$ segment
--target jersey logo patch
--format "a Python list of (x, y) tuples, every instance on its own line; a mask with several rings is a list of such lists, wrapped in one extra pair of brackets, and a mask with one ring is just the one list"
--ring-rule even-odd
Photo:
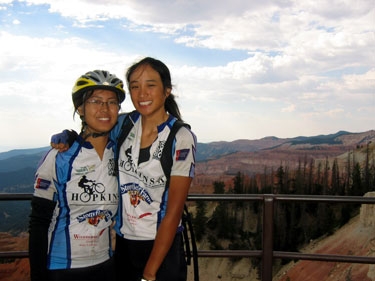
[(116, 174), (115, 170), (116, 166), (115, 167), (115, 162), (114, 158), (110, 159), (109, 158), (108, 167), (108, 175), (112, 175), (115, 176)]
[(39, 189), (43, 189), (45, 190), (49, 188), (51, 184), (51, 181), (46, 180), (41, 178), (38, 178), (36, 182), (36, 188)]
[(182, 150), (177, 150), (176, 153), (176, 161), (182, 161), (186, 160), (187, 157), (190, 151), (190, 149), (180, 149)]
[(110, 220), (112, 215), (112, 212), (104, 210), (94, 210), (89, 212), (88, 212), (77, 217), (78, 222), (80, 223), (87, 220), (87, 222), (91, 225), (96, 226), (98, 225), (100, 221), (104, 219), (106, 221)]
[(160, 159), (163, 152), (164, 147), (165, 145), (165, 141), (159, 141), (159, 142), (158, 146), (153, 154), (153, 159)]

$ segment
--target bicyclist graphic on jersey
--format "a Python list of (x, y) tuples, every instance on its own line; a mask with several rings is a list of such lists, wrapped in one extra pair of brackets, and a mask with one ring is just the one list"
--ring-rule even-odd
[(93, 192), (96, 191), (98, 193), (103, 193), (105, 189), (104, 185), (102, 183), (98, 183), (95, 181), (87, 179), (86, 175), (83, 175), (78, 184), (81, 188), (83, 188), (85, 194), (91, 195), (95, 193)]
[(95, 182), (86, 178), (86, 175), (83, 175), (78, 184), (82, 189), (83, 187), (84, 192), (91, 195), (94, 193), (93, 190), (93, 183)]

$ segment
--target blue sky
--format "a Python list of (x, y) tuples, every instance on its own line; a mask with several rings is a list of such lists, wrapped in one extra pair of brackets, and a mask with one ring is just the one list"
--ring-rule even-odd
[[(276, 136), (282, 138), (336, 133), (338, 131), (361, 132), (375, 129), (375, 6), (373, 0), (352, 0), (277, 1), (233, 0), (229, 1), (199, 0), (182, 1), (172, 0), (157, 1), (145, 0), (57, 0), (53, 1), (39, 0), (16, 1), (0, 0), (0, 132), (0, 151), (22, 148), (42, 147), (48, 145), (51, 135), (66, 128), (80, 129), (79, 119), (73, 121), (73, 108), (71, 100), (71, 91), (74, 81), (82, 74), (93, 69), (106, 69), (123, 79), (128, 66), (145, 56), (152, 56), (165, 62), (171, 70), (175, 94), (185, 121), (190, 123), (200, 142), (229, 141), (240, 139), (258, 139), (268, 136)], [(123, 111), (133, 110), (128, 96), (122, 107)]]

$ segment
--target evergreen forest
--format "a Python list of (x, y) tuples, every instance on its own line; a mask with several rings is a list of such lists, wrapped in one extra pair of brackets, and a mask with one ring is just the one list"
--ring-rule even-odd
[[(305, 157), (299, 161), (298, 168), (293, 170), (286, 165), (281, 164), (276, 170), (264, 168), (264, 174), (249, 176), (239, 172), (233, 178), (230, 186), (221, 181), (213, 181), (214, 194), (277, 194), (310, 195), (353, 196), (362, 196), (366, 193), (375, 190), (375, 171), (374, 146), (367, 146), (360, 148), (364, 157), (356, 159), (357, 153), (349, 152), (346, 161), (338, 161), (338, 159), (327, 159), (319, 161)], [(198, 200), (194, 203), (196, 208), (193, 220), (195, 235), (198, 242), (208, 241), (209, 250), (262, 250), (262, 206), (260, 202), (238, 201), (231, 202), (227, 201), (211, 202)], [(360, 204), (338, 203), (288, 202), (277, 202), (274, 209), (274, 251), (297, 251), (311, 241), (325, 235), (329, 235), (345, 224), (353, 217), (359, 213)], [(252, 262), (255, 267), (259, 266), (259, 261), (253, 258)]]

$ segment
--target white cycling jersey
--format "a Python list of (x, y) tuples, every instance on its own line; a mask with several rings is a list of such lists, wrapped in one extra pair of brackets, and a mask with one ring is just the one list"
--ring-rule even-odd
[(109, 259), (112, 254), (110, 231), (112, 220), (116, 213), (118, 205), (118, 184), (114, 169), (114, 143), (110, 141), (106, 146), (102, 161), (90, 143), (84, 141), (79, 137), (67, 152), (59, 153), (55, 150), (51, 149), (39, 166), (36, 175), (36, 180), (34, 186), (34, 196), (43, 198), (57, 202), (52, 218), (48, 233), (48, 269), (64, 269), (86, 267), (101, 263)]
[[(163, 171), (160, 160), (165, 143), (176, 118), (170, 115), (168, 120), (164, 123), (158, 126), (158, 136), (149, 149), (150, 156), (148, 160), (139, 164), (140, 144), (142, 128), (141, 116), (139, 114), (136, 120), (133, 120), (134, 125), (119, 150), (119, 181), (121, 194), (118, 215), (116, 219), (115, 229), (118, 235), (125, 238), (133, 240), (154, 240), (160, 223), (165, 216), (168, 199), (168, 192), (167, 179)], [(196, 137), (187, 127), (181, 127), (176, 134), (172, 145), (173, 161), (171, 172), (171, 176), (179, 176), (194, 177), (195, 161)]]

